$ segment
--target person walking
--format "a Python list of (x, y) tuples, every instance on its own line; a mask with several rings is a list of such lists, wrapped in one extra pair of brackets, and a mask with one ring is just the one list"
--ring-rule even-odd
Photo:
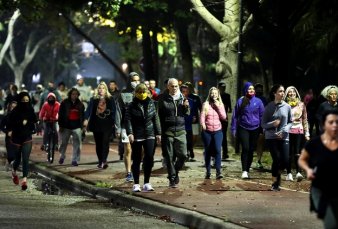
[(50, 146), (48, 144), (48, 136), (50, 131), (54, 131), (54, 146), (53, 146), (55, 150), (58, 150), (58, 137), (57, 130), (58, 114), (60, 106), (60, 103), (58, 102), (54, 93), (50, 92), (47, 97), (47, 99), (42, 106), (42, 107), (39, 114), (39, 120), (43, 121), (43, 144), (41, 147), (42, 150), (48, 151)]
[(322, 122), (323, 132), (320, 136), (317, 136), (308, 141), (302, 151), (298, 161), (299, 166), (306, 172), (307, 179), (311, 180), (310, 197), (310, 210), (317, 213), (317, 217), (323, 220), (324, 228), (328, 229), (338, 228), (338, 193), (335, 187), (335, 183), (334, 178), (337, 174), (338, 154), (338, 110), (332, 110), (325, 111), (321, 118)]
[[(334, 85), (329, 85), (322, 90), (321, 94), (327, 101), (322, 102), (319, 106), (318, 110), (316, 114), (317, 120), (320, 122), (318, 123), (322, 123), (322, 122), (321, 118), (325, 111), (333, 109), (334, 110), (338, 110), (338, 103), (337, 99), (338, 93), (338, 87)], [(321, 126), (319, 126), (320, 132), (321, 134), (323, 131), (323, 130)]]
[(17, 101), (12, 101), (9, 105), (8, 103), (8, 108), (6, 109), (6, 113), (3, 119), (1, 120), (0, 125), (0, 130), (4, 132), (5, 134), (5, 146), (7, 154), (7, 159), (6, 170), (8, 171), (10, 167), (13, 167), (13, 163), (15, 158), (15, 155), (13, 149), (12, 141), (10, 136), (8, 136), (8, 127), (9, 117), (12, 111), (17, 105)]
[(222, 179), (223, 177), (221, 170), (221, 153), (223, 136), (222, 127), (222, 121), (226, 120), (226, 114), (223, 102), (222, 101), (219, 90), (215, 87), (211, 87), (209, 91), (208, 96), (205, 102), (203, 103), (200, 118), (200, 124), (202, 128), (202, 138), (204, 146), (204, 156), (206, 171), (205, 179), (210, 179), (211, 173), (210, 168), (211, 170), (210, 160), (211, 162), (211, 156), (215, 157), (216, 175), (216, 179)]
[(223, 81), (222, 81), (218, 83), (218, 88), (220, 92), (221, 99), (224, 105), (225, 110), (227, 118), (225, 120), (221, 121), (222, 123), (223, 140), (222, 141), (222, 161), (224, 161), (228, 159), (229, 158), (228, 149), (227, 137), (228, 127), (228, 113), (230, 113), (232, 112), (231, 103), (231, 97), (229, 93), (226, 93), (226, 83)]
[(248, 179), (250, 178), (249, 174), (251, 165), (253, 161), (253, 153), (256, 148), (259, 135), (261, 121), (263, 114), (264, 110), (264, 106), (261, 100), (255, 97), (255, 90), (254, 85), (250, 82), (245, 82), (243, 90), (243, 96), (237, 100), (232, 116), (231, 129), (232, 135), (238, 139), (242, 149), (241, 157), (242, 171), (241, 179)]
[(284, 169), (286, 169), (289, 163), (289, 133), (292, 123), (291, 106), (282, 100), (285, 94), (284, 86), (279, 84), (273, 86), (270, 91), (270, 97), (271, 101), (265, 108), (262, 120), (261, 125), (264, 130), (265, 136), (266, 141), (268, 145), (272, 159), (272, 165), (271, 169), (272, 175), (272, 182), (271, 191), (280, 191), (281, 173)]
[(149, 90), (145, 84), (141, 83), (135, 87), (135, 96), (126, 111), (125, 122), (126, 131), (132, 148), (132, 170), (134, 181), (133, 192), (138, 192), (142, 190), (139, 183), (140, 169), (141, 162), (143, 162), (144, 180), (143, 191), (152, 191), (154, 190), (150, 182), (151, 173), (154, 162), (154, 157), (155, 139), (159, 145), (161, 141), (161, 129), (157, 112), (154, 102), (149, 98), (148, 94)]
[(97, 168), (108, 169), (108, 164), (107, 157), (108, 159), (109, 149), (110, 137), (113, 131), (115, 118), (116, 108), (115, 103), (113, 98), (108, 91), (106, 83), (102, 81), (98, 84), (97, 89), (94, 94), (91, 98), (88, 106), (85, 112), (85, 119), (83, 125), (88, 130), (92, 132), (95, 140), (96, 152), (98, 160)]
[(139, 74), (135, 72), (131, 72), (129, 75), (129, 80), (126, 88), (123, 90), (121, 92), (117, 99), (117, 110), (115, 119), (116, 127), (116, 134), (117, 138), (122, 140), (124, 151), (123, 156), (126, 172), (126, 182), (132, 182), (133, 178), (131, 170), (131, 145), (128, 138), (124, 124), (125, 124), (125, 118), (126, 110), (128, 106), (132, 101), (134, 96), (134, 91), (136, 87), (140, 82), (140, 78)]
[(27, 185), (27, 179), (29, 171), (29, 159), (32, 148), (32, 135), (35, 131), (35, 125), (37, 122), (37, 118), (32, 107), (30, 97), (27, 92), (21, 92), (18, 96), (18, 105), (12, 111), (9, 117), (8, 128), (8, 136), (11, 138), (13, 146), (13, 150), (15, 157), (12, 170), (12, 180), (15, 185), (19, 185), (19, 178), (17, 172), (22, 160), (22, 177), (21, 186), (22, 190), (26, 190), (28, 186)]
[(293, 181), (293, 176), (291, 172), (292, 166), (295, 162), (296, 173), (296, 177), (297, 181), (301, 181), (303, 179), (303, 175), (301, 173), (297, 162), (302, 148), (302, 142), (303, 144), (305, 139), (307, 142), (310, 138), (307, 116), (307, 112), (305, 104), (301, 100), (301, 98), (297, 90), (294, 86), (290, 86), (285, 90), (284, 101), (286, 102), (291, 106), (292, 124), (289, 133), (289, 143), (290, 147), (289, 154), (290, 152), (289, 159), (289, 163), (287, 167), (287, 172), (286, 181)]
[(72, 143), (73, 149), (72, 160), (71, 164), (74, 166), (78, 166), (78, 162), (80, 161), (80, 157), (82, 145), (82, 131), (84, 119), (84, 110), (85, 112), (84, 104), (79, 100), (80, 93), (77, 88), (72, 88), (68, 91), (67, 98), (62, 101), (60, 106), (59, 113), (59, 131), (61, 139), (60, 152), (61, 155), (59, 160), (59, 164), (63, 164), (66, 157), (66, 152), (70, 136), (72, 136)]
[(178, 80), (174, 78), (170, 78), (167, 85), (168, 93), (164, 93), (160, 98), (158, 102), (158, 113), (160, 120), (162, 132), (162, 136), (161, 138), (163, 155), (165, 159), (168, 173), (169, 185), (170, 188), (176, 188), (179, 183), (179, 172), (182, 168), (186, 159), (187, 146), (186, 145), (186, 138), (185, 123), (184, 116), (190, 114), (190, 109), (188, 100), (184, 98), (179, 89)]

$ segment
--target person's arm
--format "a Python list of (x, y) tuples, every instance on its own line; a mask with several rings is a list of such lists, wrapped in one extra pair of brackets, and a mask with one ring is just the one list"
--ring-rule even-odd
[(306, 173), (309, 180), (313, 180), (315, 177), (315, 171), (311, 168), (310, 167), (308, 161), (309, 163), (310, 156), (306, 149), (302, 149), (301, 154), (298, 160), (298, 163), (299, 167), (303, 169)]
[(203, 130), (206, 130), (206, 126), (205, 121), (206, 115), (205, 110), (206, 112), (206, 106), (207, 106), (209, 105), (205, 102), (206, 103), (203, 103), (200, 115), (200, 124)]

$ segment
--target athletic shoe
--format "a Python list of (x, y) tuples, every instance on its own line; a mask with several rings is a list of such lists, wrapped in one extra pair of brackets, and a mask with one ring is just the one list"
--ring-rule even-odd
[(174, 180), (170, 180), (169, 183), (169, 187), (172, 188), (177, 188), (178, 187)]
[(143, 185), (143, 190), (146, 191), (154, 191), (154, 190), (151, 184), (149, 183), (147, 183)]
[(272, 185), (270, 190), (273, 191), (280, 191), (280, 188), (278, 182), (274, 182)]
[(211, 175), (210, 173), (206, 173), (205, 178), (206, 179), (210, 179)]
[(134, 180), (131, 172), (129, 172), (128, 174), (127, 172), (126, 181), (128, 182), (132, 182)]
[(16, 174), (12, 172), (12, 180), (15, 185), (18, 185), (19, 183), (19, 178), (17, 174), (16, 176)]
[(141, 189), (139, 184), (134, 184), (133, 187), (133, 192), (141, 192)]
[(21, 185), (21, 187), (23, 191), (27, 190), (28, 186), (27, 187), (27, 182), (25, 181), (23, 181)]
[(223, 178), (223, 175), (221, 173), (217, 173), (216, 175), (216, 179), (219, 180)]
[(298, 172), (296, 175), (296, 178), (297, 182), (303, 181), (301, 180), (304, 178), (302, 174)]
[(77, 161), (72, 161), (71, 165), (72, 163), (72, 166), (78, 166), (78, 165)]
[(179, 184), (180, 180), (179, 175), (178, 177), (178, 173), (175, 177), (174, 181), (176, 185)]
[(102, 165), (103, 170), (104, 169), (107, 169), (108, 167), (107, 161), (106, 163), (105, 161)]
[(264, 169), (264, 167), (261, 162), (257, 161), (259, 162), (256, 162), (256, 169)]
[(286, 181), (293, 181), (293, 175), (290, 173), (288, 173), (286, 177)]
[(247, 171), (243, 171), (241, 177), (243, 179), (249, 179), (249, 175)]

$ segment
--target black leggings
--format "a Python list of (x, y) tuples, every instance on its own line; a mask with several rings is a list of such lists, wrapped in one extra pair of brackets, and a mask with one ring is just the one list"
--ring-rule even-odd
[(112, 131), (107, 131), (103, 132), (93, 132), (94, 137), (96, 146), (96, 153), (98, 158), (99, 164), (108, 162), (107, 161), (107, 160), (109, 152), (110, 136), (111, 138)]
[(289, 159), (289, 163), (287, 167), (287, 173), (291, 173), (292, 165), (294, 162), (296, 170), (297, 174), (299, 172), (298, 159), (300, 154), (302, 143), (302, 139), (304, 139), (304, 134), (291, 134), (290, 132), (289, 136), (290, 144), (290, 149), (289, 154), (290, 152)]
[[(132, 150), (132, 170), (134, 181), (135, 184), (139, 184), (140, 169), (140, 165), (143, 159), (144, 178), (144, 184), (149, 182), (153, 165), (154, 163), (154, 155), (155, 139), (147, 139), (143, 141), (135, 141), (131, 144)], [(143, 158), (142, 157), (142, 148), (144, 152)]]
[(272, 166), (271, 170), (272, 174), (273, 177), (277, 177), (280, 175), (280, 171), (284, 170), (288, 166), (289, 162), (289, 141), (273, 139), (266, 139), (266, 141), (269, 147), (271, 156), (272, 158)]

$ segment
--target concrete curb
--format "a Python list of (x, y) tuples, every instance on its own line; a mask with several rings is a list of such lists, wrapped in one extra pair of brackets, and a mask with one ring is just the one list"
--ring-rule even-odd
[(240, 229), (247, 228), (230, 222), (226, 222), (221, 219), (197, 212), (182, 208), (176, 207), (144, 198), (132, 195), (122, 192), (105, 188), (98, 188), (81, 180), (68, 176), (62, 173), (34, 162), (30, 162), (30, 167), (31, 171), (34, 171), (62, 186), (73, 192), (94, 198), (101, 198), (109, 200), (115, 205), (140, 210), (161, 218), (163, 217), (168, 218), (173, 222), (192, 228), (203, 229), (207, 228), (222, 229)]

